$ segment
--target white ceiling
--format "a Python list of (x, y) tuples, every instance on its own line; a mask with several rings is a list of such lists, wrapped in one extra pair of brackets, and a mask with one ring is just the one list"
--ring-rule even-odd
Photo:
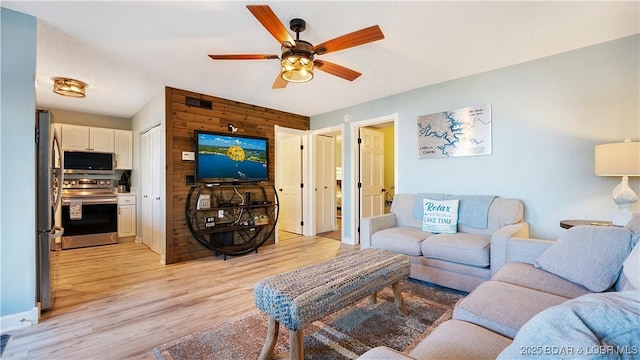
[[(640, 1), (570, 1), (566, 2), (510, 1), (487, 2), (433, 1), (308, 1), (267, 2), (288, 29), (290, 19), (297, 17), (307, 20), (307, 29), (299, 37), (314, 44), (378, 23), (385, 35), (384, 40), (316, 57), (362, 72), (362, 76), (351, 83), (318, 70), (312, 82), (288, 85), (285, 89), (273, 90), (271, 86), (279, 70), (278, 60), (234, 61), (213, 61), (207, 54), (252, 53), (280, 54), (280, 46), (246, 8), (246, 4), (258, 4), (266, 2), (226, 1), (1, 1), (3, 7), (38, 17), (36, 92), (38, 106), (129, 118), (165, 86), (178, 88), (303, 115), (311, 116), (432, 84), (491, 70), (623, 37), (640, 32)], [(88, 82), (87, 97), (83, 99), (67, 98), (52, 93), (53, 77), (69, 77)]]

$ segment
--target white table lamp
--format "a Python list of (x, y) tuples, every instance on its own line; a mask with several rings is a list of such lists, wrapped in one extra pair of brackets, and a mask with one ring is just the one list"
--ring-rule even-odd
[(632, 142), (628, 139), (621, 143), (604, 144), (595, 146), (595, 166), (594, 171), (597, 176), (622, 176), (622, 182), (613, 190), (612, 197), (614, 201), (619, 207), (620, 211), (614, 215), (612, 220), (613, 224), (622, 226), (626, 224), (631, 218), (630, 206), (639, 199), (637, 194), (629, 187), (628, 180), (628, 176), (640, 176), (640, 142)]

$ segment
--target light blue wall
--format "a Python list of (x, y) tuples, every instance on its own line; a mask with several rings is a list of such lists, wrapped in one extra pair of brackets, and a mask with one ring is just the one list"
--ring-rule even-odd
[[(627, 137), (640, 142), (639, 83), (640, 35), (621, 39), (497, 70), (430, 86), (336, 111), (311, 117), (311, 129), (320, 129), (341, 123), (345, 114), (350, 114), (352, 123), (395, 113), (399, 114), (397, 155), (398, 159), (396, 193), (441, 192), (460, 194), (491, 194), (522, 199), (525, 204), (525, 218), (531, 224), (532, 236), (553, 239), (560, 235), (559, 221), (563, 219), (607, 219), (618, 209), (611, 199), (611, 191), (620, 182), (620, 178), (595, 176), (593, 172), (594, 148), (596, 144), (622, 141)], [(417, 159), (417, 116), (483, 104), (492, 104), (492, 155), (441, 159)], [(347, 155), (352, 151), (350, 130), (347, 125), (343, 144)], [(351, 226), (351, 209), (343, 206), (343, 219), (345, 227)], [(352, 196), (349, 186), (343, 186), (343, 204), (350, 204)], [(345, 157), (345, 184), (352, 181), (347, 170), (351, 167), (351, 155)], [(640, 193), (640, 183), (633, 177), (630, 185)]]
[(35, 247), (35, 147), (34, 139), (35, 105), (36, 18), (6, 9), (0, 8), (1, 43), (0, 142), (0, 277), (0, 316), (31, 311), (35, 305), (36, 290)]

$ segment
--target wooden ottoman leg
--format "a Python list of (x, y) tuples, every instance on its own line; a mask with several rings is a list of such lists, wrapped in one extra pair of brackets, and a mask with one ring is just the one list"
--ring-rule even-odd
[(377, 292), (373, 292), (370, 296), (370, 303), (372, 304), (376, 304), (377, 302)]
[(395, 303), (399, 310), (401, 314), (406, 316), (407, 312), (404, 303), (400, 286), (400, 282), (396, 282), (392, 284), (392, 288), (394, 296)]
[(259, 360), (270, 360), (272, 357), (273, 350), (276, 344), (277, 339), (279, 330), (279, 324), (276, 320), (269, 316), (268, 325), (268, 329), (267, 336), (266, 340), (259, 357)]
[(290, 330), (289, 335), (290, 349), (289, 360), (303, 360), (304, 358), (303, 332), (302, 328), (297, 330), (298, 331)]

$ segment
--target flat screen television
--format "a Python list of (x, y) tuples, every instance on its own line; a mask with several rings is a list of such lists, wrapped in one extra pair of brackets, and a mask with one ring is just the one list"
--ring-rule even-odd
[(196, 130), (195, 134), (195, 182), (206, 183), (255, 182), (268, 181), (268, 138), (211, 132)]

